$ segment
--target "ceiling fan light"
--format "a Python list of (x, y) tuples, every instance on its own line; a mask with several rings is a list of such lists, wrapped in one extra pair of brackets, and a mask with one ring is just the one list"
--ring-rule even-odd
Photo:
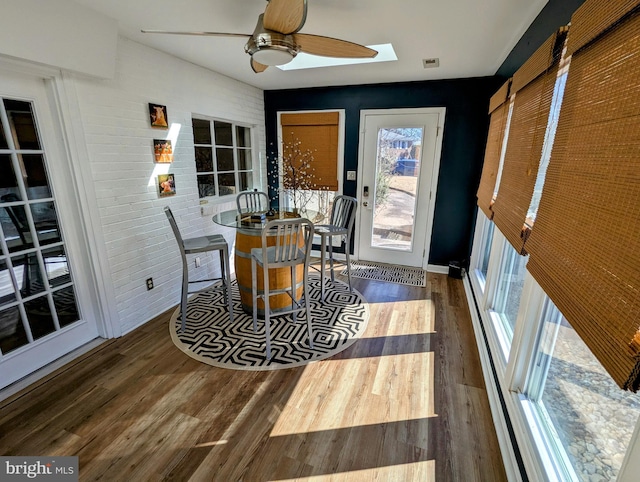
[(283, 48), (276, 48), (272, 47), (262, 47), (252, 54), (252, 58), (257, 62), (261, 64), (271, 66), (283, 65), (292, 61), (295, 56), (289, 49)]

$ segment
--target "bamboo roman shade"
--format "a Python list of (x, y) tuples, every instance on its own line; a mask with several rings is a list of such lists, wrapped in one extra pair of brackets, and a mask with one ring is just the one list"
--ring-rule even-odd
[(527, 268), (621, 388), (637, 391), (640, 384), (640, 54), (640, 13), (632, 8), (639, 3), (607, 0), (588, 0), (573, 16), (568, 41), (573, 53), (553, 149), (535, 224), (527, 243), (530, 259)]
[(537, 177), (560, 59), (567, 30), (562, 29), (550, 37), (513, 76), (512, 89), (515, 95), (498, 194), (492, 209), (494, 213), (493, 219), (496, 225), (519, 254), (526, 255), (525, 244), (531, 227), (525, 225)]
[(325, 190), (338, 191), (338, 174), (337, 170), (338, 162), (338, 136), (339, 112), (328, 112), (326, 113), (296, 113), (282, 114), (281, 119), (283, 143), (283, 156), (292, 155), (294, 150), (311, 151), (313, 158), (313, 173), (314, 179), (308, 181), (309, 185), (314, 183), (318, 190)]
[(477, 193), (478, 205), (488, 218), (492, 220), (493, 214), (491, 208), (499, 167), (503, 140), (508, 114), (509, 107), (507, 102), (511, 80), (509, 80), (491, 97), (489, 112), (491, 116), (482, 174)]

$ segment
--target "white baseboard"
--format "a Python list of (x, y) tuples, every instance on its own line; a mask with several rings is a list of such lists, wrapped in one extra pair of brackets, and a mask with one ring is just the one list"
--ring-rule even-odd
[(444, 274), (448, 274), (449, 270), (449, 267), (440, 265), (428, 264), (427, 269), (427, 271), (431, 273)]

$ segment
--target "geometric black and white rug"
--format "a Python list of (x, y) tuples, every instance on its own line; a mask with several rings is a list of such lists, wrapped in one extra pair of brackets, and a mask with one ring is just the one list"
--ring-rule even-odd
[[(427, 278), (426, 271), (421, 268), (379, 263), (367, 261), (351, 261), (351, 275), (354, 277), (414, 286), (425, 287)], [(346, 275), (346, 267), (341, 274)]]
[(185, 332), (180, 334), (179, 306), (173, 314), (169, 326), (173, 342), (182, 351), (196, 360), (218, 367), (242, 370), (271, 370), (289, 368), (328, 358), (352, 345), (365, 331), (370, 314), (367, 302), (356, 290), (350, 292), (347, 284), (340, 281), (330, 282), (325, 278), (325, 301), (321, 303), (319, 276), (309, 275), (310, 303), (314, 349), (309, 349), (305, 314), (298, 314), (298, 323), (293, 323), (289, 314), (271, 318), (271, 341), (272, 357), (270, 361), (266, 361), (264, 320), (258, 318), (257, 333), (253, 332), (252, 316), (242, 310), (238, 288), (235, 279), (232, 284), (232, 298), (234, 310), (234, 321), (230, 322), (222, 291), (211, 291), (198, 294), (189, 299)]

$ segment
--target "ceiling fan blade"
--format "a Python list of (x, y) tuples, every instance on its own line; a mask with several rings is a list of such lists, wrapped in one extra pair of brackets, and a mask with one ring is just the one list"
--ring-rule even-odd
[(340, 58), (374, 58), (378, 53), (377, 51), (368, 47), (348, 41), (318, 35), (295, 33), (293, 36), (295, 42), (302, 52), (315, 55)]
[(306, 20), (307, 8), (307, 0), (269, 0), (266, 8), (264, 14), (263, 24), (266, 29), (271, 30), (285, 34), (291, 34), (299, 31), (303, 26)]
[(162, 34), (183, 35), (204, 36), (212, 36), (235, 37), (239, 37), (246, 38), (251, 36), (251, 34), (228, 33), (220, 32), (194, 31), (175, 31), (155, 30), (141, 29), (141, 33)]
[(251, 58), (250, 62), (252, 70), (256, 73), (260, 73), (264, 71), (268, 68), (268, 66), (263, 64), (259, 63), (252, 58)]

